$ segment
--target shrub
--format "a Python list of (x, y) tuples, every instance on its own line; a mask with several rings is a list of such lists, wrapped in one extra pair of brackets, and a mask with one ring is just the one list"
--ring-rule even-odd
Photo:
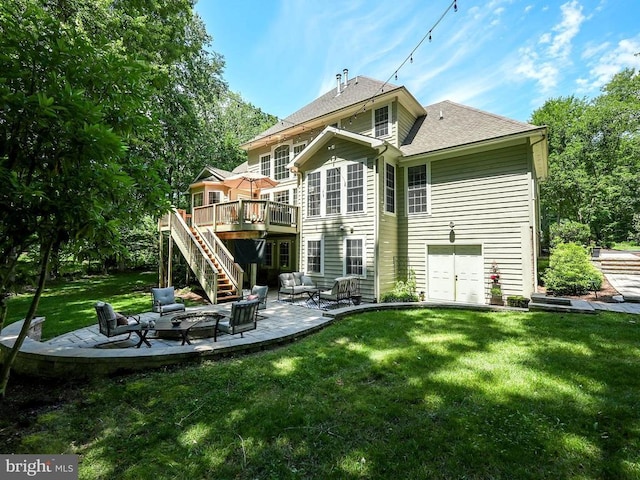
[(640, 245), (640, 213), (634, 213), (632, 220), (631, 230), (628, 235), (628, 241), (632, 242), (636, 244)]
[(561, 243), (576, 243), (580, 245), (588, 245), (589, 243), (591, 233), (589, 225), (570, 220), (561, 220), (561, 222), (550, 225), (550, 246), (552, 248)]
[(600, 271), (591, 263), (587, 250), (583, 247), (575, 243), (560, 243), (552, 250), (549, 261), (549, 267), (543, 277), (547, 290), (556, 294), (567, 294), (580, 295), (586, 293), (591, 290), (599, 290), (602, 284), (603, 277)]
[(528, 305), (530, 301), (531, 300), (520, 295), (515, 295), (513, 296), (508, 296), (507, 299), (507, 305), (512, 307), (523, 308), (528, 308)]
[(405, 282), (401, 280), (395, 283), (394, 289), (381, 295), (380, 301), (383, 303), (404, 302), (418, 302), (418, 296), (416, 292), (416, 287), (415, 272), (411, 269)]

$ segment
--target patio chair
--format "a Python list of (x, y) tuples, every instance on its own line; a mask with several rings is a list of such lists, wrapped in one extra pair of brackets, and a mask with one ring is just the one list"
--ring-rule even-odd
[(126, 334), (129, 335), (125, 338), (117, 341), (129, 339), (132, 333), (141, 331), (140, 319), (139, 316), (131, 315), (126, 315), (115, 312), (111, 304), (100, 301), (95, 304), (95, 309), (98, 317), (99, 329), (100, 333), (109, 338)]
[[(257, 309), (260, 310), (265, 310), (267, 304), (268, 286), (254, 285), (251, 290), (250, 293), (244, 300), (251, 300), (258, 299), (259, 303)], [(257, 316), (264, 318), (264, 316), (258, 313)]]
[(243, 332), (255, 329), (257, 328), (257, 311), (259, 303), (259, 299), (253, 300), (244, 300), (233, 303), (229, 318), (222, 317), (217, 319), (214, 332), (214, 342), (217, 342), (217, 335), (219, 331), (233, 335), (239, 332), (243, 339)]
[(160, 316), (166, 313), (185, 311), (185, 306), (182, 299), (179, 297), (175, 297), (175, 290), (173, 286), (169, 287), (159, 288), (151, 288), (152, 298), (152, 311), (160, 314)]

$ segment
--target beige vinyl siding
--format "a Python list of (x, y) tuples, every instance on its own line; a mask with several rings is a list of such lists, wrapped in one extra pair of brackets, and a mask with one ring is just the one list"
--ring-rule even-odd
[(248, 154), (248, 170), (255, 171), (259, 172), (260, 168), (260, 157), (267, 154), (271, 154), (271, 146), (265, 146), (250, 151)]
[(342, 129), (352, 132), (361, 134), (370, 135), (372, 130), (372, 118), (371, 113), (368, 108), (366, 112), (359, 112), (355, 115), (341, 119), (340, 124)]
[(396, 146), (402, 145), (408, 134), (415, 122), (416, 118), (413, 114), (406, 109), (402, 104), (398, 104), (397, 125), (397, 137), (395, 145)]
[[(529, 162), (526, 144), (486, 151), (470, 155), (433, 161), (430, 165), (431, 191), (431, 214), (410, 215), (402, 218), (406, 221), (407, 241), (407, 255), (416, 273), (419, 291), (425, 288), (426, 245), (481, 245), (484, 259), (485, 290), (488, 297), (490, 267), (495, 259), (500, 271), (504, 295), (529, 294), (531, 290), (530, 279), (524, 280), (527, 269), (523, 265), (531, 260), (524, 257), (529, 249), (522, 247), (530, 242), (529, 235), (532, 225)], [(399, 200), (402, 209), (406, 212), (406, 199), (404, 194)], [(414, 161), (406, 164), (400, 176), (404, 177), (407, 166), (421, 163)], [(453, 237), (449, 226), (450, 222), (454, 222)]]
[(390, 119), (389, 134), (383, 138), (395, 146), (398, 146), (398, 138), (397, 134), (398, 130), (397, 122), (398, 116), (398, 102), (395, 101), (387, 103), (381, 103), (367, 104), (366, 111), (359, 111), (357, 115), (341, 119), (340, 124), (342, 129), (352, 132), (369, 136), (373, 136), (374, 127), (373, 120), (373, 110), (386, 106), (388, 106)]
[[(396, 167), (396, 214), (389, 214), (385, 213), (385, 172), (386, 164), (382, 156), (378, 161), (378, 202), (377, 206), (378, 212), (378, 254), (377, 263), (379, 294), (380, 295), (393, 289), (396, 280), (399, 280), (396, 262), (397, 264), (399, 256), (398, 247), (399, 235), (398, 228), (398, 199), (400, 195), (399, 188), (401, 184), (397, 174), (402, 170)], [(389, 162), (394, 166), (394, 161), (390, 159)]]
[[(364, 238), (365, 242), (366, 278), (361, 279), (361, 287), (363, 298), (370, 301), (374, 296), (374, 250), (375, 246), (374, 223), (374, 175), (373, 158), (375, 154), (370, 148), (342, 140), (337, 140), (331, 144), (336, 145), (334, 150), (322, 149), (304, 164), (303, 180), (300, 186), (302, 218), (300, 248), (301, 268), (306, 269), (307, 244), (306, 239), (322, 235), (324, 243), (324, 273), (322, 277), (317, 275), (313, 277), (319, 287), (331, 288), (334, 279), (344, 275), (344, 238)], [(324, 176), (327, 168), (343, 166), (357, 160), (363, 161), (365, 166), (365, 213), (346, 213), (317, 217), (307, 217), (307, 185), (306, 180), (308, 172), (319, 169)], [(342, 170), (342, 191), (344, 196), (346, 189), (346, 170)], [(321, 203), (326, 200), (324, 188), (321, 197)], [(339, 229), (343, 226), (344, 230)]]

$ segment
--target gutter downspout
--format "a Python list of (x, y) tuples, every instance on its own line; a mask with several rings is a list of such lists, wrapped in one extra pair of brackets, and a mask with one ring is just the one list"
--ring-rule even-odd
[(374, 281), (374, 297), (376, 302), (378, 302), (380, 295), (380, 276), (378, 270), (379, 242), (379, 217), (381, 213), (380, 210), (379, 198), (380, 192), (379, 178), (380, 174), (379, 162), (383, 157), (384, 153), (389, 149), (389, 145), (385, 144), (384, 149), (374, 158), (374, 203), (375, 207), (374, 212), (374, 224), (373, 226), (375, 243), (374, 246), (374, 270), (375, 274)]

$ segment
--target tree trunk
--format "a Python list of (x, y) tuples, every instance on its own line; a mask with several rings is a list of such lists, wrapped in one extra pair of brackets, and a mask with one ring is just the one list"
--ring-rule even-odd
[(53, 245), (55, 241), (55, 235), (52, 235), (44, 246), (44, 251), (41, 257), (38, 285), (22, 327), (12, 349), (4, 360), (0, 374), (0, 398), (4, 399), (12, 365), (27, 335), (32, 320), (37, 310), (40, 298), (45, 286), (50, 257)]
[(0, 277), (0, 333), (4, 327), (6, 319), (8, 305), (7, 304), (7, 300), (9, 296), (9, 285), (14, 274), (18, 259), (17, 255), (11, 255), (6, 262), (2, 277)]

